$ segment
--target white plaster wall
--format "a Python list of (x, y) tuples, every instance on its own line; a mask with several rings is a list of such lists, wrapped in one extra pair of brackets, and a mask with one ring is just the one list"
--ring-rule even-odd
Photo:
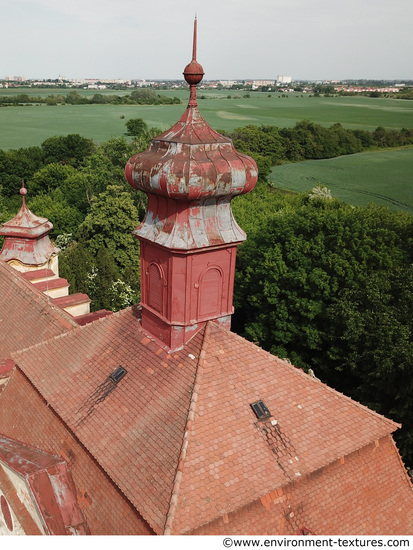
[[(10, 480), (16, 490), (17, 496), (26, 508), (43, 535), (45, 533), (43, 525), (40, 515), (32, 498), (32, 493), (25, 480), (6, 465), (0, 462), (0, 465)], [(14, 529), (12, 533), (7, 529), (0, 510), (0, 515), (3, 526), (7, 533), (3, 533), (0, 526), (0, 534), (17, 535), (23, 535), (25, 534), (14, 512), (11, 508), (10, 503), (8, 503), (12, 513)]]
[(63, 308), (64, 310), (74, 317), (90, 313), (90, 303), (88, 302), (89, 303), (85, 303), (67, 307)]
[(56, 298), (66, 296), (68, 296), (69, 292), (69, 286), (59, 288), (51, 289), (43, 291), (44, 294), (49, 296), (52, 298)]
[(59, 277), (58, 255), (53, 255), (48, 261), (43, 264), (34, 266), (35, 265), (27, 265), (23, 263), (18, 260), (11, 260), (7, 263), (18, 271), (22, 272), (22, 273), (44, 269), (50, 269), (55, 273), (55, 278)]

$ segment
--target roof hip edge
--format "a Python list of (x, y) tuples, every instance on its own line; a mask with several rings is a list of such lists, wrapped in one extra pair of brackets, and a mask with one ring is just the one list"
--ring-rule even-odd
[(206, 355), (206, 349), (208, 341), (208, 337), (211, 330), (211, 322), (207, 322), (206, 325), (198, 362), (196, 374), (189, 407), (187, 417), (182, 443), (181, 450), (176, 470), (172, 491), (165, 522), (163, 535), (171, 535), (177, 507), (178, 503), (187, 449), (189, 441), (189, 434), (191, 430), (194, 419), (198, 398), (201, 379), (203, 371), (203, 366)]

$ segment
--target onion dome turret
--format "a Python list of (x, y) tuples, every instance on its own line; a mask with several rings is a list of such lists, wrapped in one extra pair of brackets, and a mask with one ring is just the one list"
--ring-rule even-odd
[[(149, 209), (143, 224), (137, 229), (137, 235), (165, 245), (181, 248), (195, 248), (218, 243), (238, 242), (245, 239), (245, 235), (235, 222), (230, 207), (230, 200), (235, 196), (250, 192), (256, 184), (258, 173), (255, 161), (250, 157), (237, 151), (231, 140), (212, 129), (199, 112), (196, 99), (196, 88), (204, 74), (203, 68), (196, 60), (196, 21), (195, 19), (193, 50), (193, 59), (186, 67), (183, 74), (190, 87), (190, 97), (188, 106), (181, 118), (173, 127), (154, 138), (146, 151), (134, 155), (128, 162), (125, 169), (126, 177), (131, 186), (148, 194), (149, 198)], [(193, 208), (187, 211), (189, 215), (185, 220), (181, 214), (188, 204)], [(217, 223), (210, 223), (213, 218)], [(171, 236), (171, 229), (175, 234)]]

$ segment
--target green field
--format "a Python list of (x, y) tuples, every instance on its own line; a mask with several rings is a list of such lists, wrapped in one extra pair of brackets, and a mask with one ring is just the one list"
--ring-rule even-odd
[[(393, 99), (360, 97), (317, 97), (296, 93), (285, 94), (251, 93), (249, 99), (244, 92), (224, 90), (214, 92), (200, 89), (198, 93), (199, 104), (202, 114), (211, 126), (224, 131), (251, 124), (290, 127), (300, 120), (307, 119), (322, 125), (330, 126), (338, 122), (349, 128), (360, 128), (372, 131), (378, 126), (397, 129), (404, 127), (413, 129), (413, 102)], [(355, 205), (362, 205), (373, 202), (413, 213), (413, 147), (400, 150), (386, 150), (325, 160), (303, 162), (274, 167), (271, 178), (277, 187), (306, 193), (319, 182), (331, 189), (333, 196)], [(131, 118), (143, 118), (149, 126), (156, 126), (164, 131), (177, 121), (185, 110), (188, 94), (186, 90), (161, 90), (161, 94), (180, 97), (182, 105), (135, 106), (131, 105), (79, 105), (47, 106), (43, 104), (0, 108), (0, 149), (11, 149), (40, 145), (47, 137), (77, 133), (101, 143), (111, 138), (125, 135), (125, 122)], [(57, 94), (67, 94), (70, 90), (50, 90), (10, 89), (0, 91), (0, 95), (26, 93), (31, 96)], [(128, 91), (109, 91), (79, 90), (81, 94), (89, 97), (96, 93), (126, 95)]]
[(275, 187), (290, 190), (296, 192), (308, 192), (319, 183), (326, 186), (331, 190), (333, 197), (354, 205), (364, 206), (371, 202), (387, 206), (392, 209), (403, 210), (413, 214), (413, 147), (395, 150), (384, 150), (344, 156), (331, 159), (307, 161), (279, 166), (273, 168), (270, 178)]
[[(314, 97), (297, 93), (283, 94), (251, 93), (251, 98), (244, 98), (244, 92), (228, 91), (215, 92), (199, 90), (198, 97), (205, 95), (206, 99), (199, 99), (199, 106), (204, 117), (214, 129), (230, 130), (250, 124), (260, 125), (265, 124), (287, 127), (293, 126), (297, 121), (308, 119), (316, 123), (327, 126), (339, 122), (349, 128), (362, 128), (370, 131), (381, 125), (387, 128), (413, 128), (413, 102), (393, 99), (360, 97)], [(109, 105), (47, 106), (43, 104), (27, 106), (7, 107), (0, 107), (0, 148), (6, 149), (39, 145), (48, 137), (76, 133), (91, 138), (100, 143), (114, 136), (125, 135), (125, 121), (131, 118), (143, 118), (148, 125), (166, 129), (178, 120), (185, 109), (188, 92), (184, 90), (167, 90), (159, 93), (182, 98), (182, 105), (136, 106)], [(19, 89), (17, 90), (0, 90), (0, 95), (12, 95), (18, 93), (33, 95), (67, 94), (69, 90), (41, 90)], [(79, 90), (82, 95), (90, 96), (101, 91)], [(125, 95), (127, 91), (116, 92), (108, 91), (103, 93)]]

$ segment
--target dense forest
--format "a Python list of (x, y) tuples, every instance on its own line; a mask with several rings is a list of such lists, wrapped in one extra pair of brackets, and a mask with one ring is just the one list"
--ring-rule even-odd
[(237, 220), (247, 232), (249, 239), (239, 248), (236, 273), (233, 329), (277, 356), (290, 360), (296, 367), (314, 371), (316, 377), (373, 409), (403, 424), (403, 429), (395, 434), (406, 462), (411, 465), (413, 456), (413, 217), (406, 213), (392, 212), (386, 208), (373, 205), (355, 208), (334, 199), (326, 188), (318, 187), (303, 195), (282, 194), (261, 183), (251, 194), (233, 201), (233, 209)]
[[(235, 218), (248, 234), (248, 240), (239, 247), (234, 300), (233, 329), (273, 353), (292, 362), (298, 369), (311, 370), (324, 382), (404, 425), (395, 435), (405, 461), (413, 466), (413, 217), (406, 213), (394, 212), (380, 206), (354, 207), (334, 199), (328, 189), (318, 186), (301, 195), (286, 193), (271, 187), (265, 179), (272, 165), (279, 163), (311, 158), (327, 158), (373, 148), (413, 144), (413, 131), (378, 128), (373, 132), (343, 129), (339, 123), (328, 129), (304, 120), (291, 129), (249, 126), (237, 129), (230, 135), (238, 149), (255, 157), (261, 170), (258, 184), (251, 194), (233, 200)], [(46, 139), (41, 146), (0, 152), (0, 223), (12, 218), (21, 206), (20, 188), (24, 177), (28, 191), (27, 204), (35, 214), (49, 218), (55, 226), (51, 235), (60, 248), (60, 274), (71, 283), (71, 292), (87, 292), (93, 300), (93, 310), (107, 308), (115, 311), (139, 301), (139, 244), (130, 234), (144, 216), (147, 198), (129, 187), (124, 178), (124, 164), (136, 151), (145, 149), (157, 131), (139, 120), (127, 123), (127, 132), (134, 137), (131, 143), (125, 138), (114, 138), (100, 145), (77, 134)]]

